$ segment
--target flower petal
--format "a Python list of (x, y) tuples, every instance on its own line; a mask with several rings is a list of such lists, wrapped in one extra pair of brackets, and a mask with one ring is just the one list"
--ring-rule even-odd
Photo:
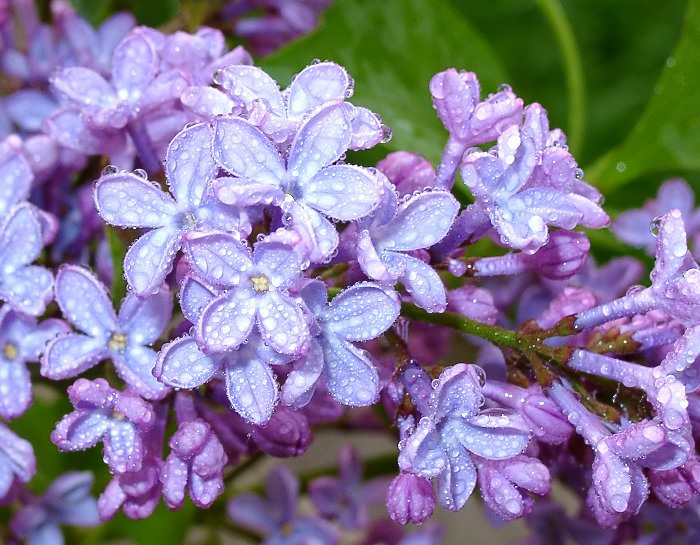
[(291, 145), (288, 158), (288, 169), (301, 186), (308, 182), (323, 168), (338, 160), (347, 149), (351, 139), (351, 127), (350, 120), (353, 114), (353, 106), (348, 103), (341, 102), (329, 104), (315, 111), (304, 123), (299, 129)]
[(395, 268), (403, 271), (398, 280), (402, 283), (417, 305), (429, 312), (444, 312), (447, 306), (447, 298), (445, 288), (438, 274), (431, 266), (416, 258), (407, 255), (390, 252), (385, 252), (386, 260)]
[(169, 389), (152, 375), (156, 362), (156, 352), (152, 349), (135, 343), (130, 345), (122, 352), (113, 354), (112, 358), (117, 372), (122, 379), (140, 395), (147, 399), (160, 399), (168, 393)]
[(262, 99), (270, 109), (275, 116), (286, 117), (285, 105), (277, 83), (260, 67), (238, 64), (223, 68), (217, 76), (218, 81), (232, 99), (249, 110), (253, 107), (255, 101)]
[(168, 286), (164, 284), (157, 293), (142, 299), (137, 298), (133, 293), (129, 293), (122, 303), (118, 316), (119, 327), (122, 332), (126, 333), (130, 342), (146, 345), (154, 343), (164, 331), (170, 320), (173, 308), (172, 295)]
[(190, 274), (181, 282), (179, 296), (181, 309), (185, 318), (193, 324), (197, 323), (202, 310), (208, 304), (220, 293), (193, 275)]
[(6, 154), (5, 152), (0, 160), (0, 219), (4, 216), (13, 205), (27, 198), (34, 177), (30, 166), (28, 162), (25, 158), (18, 150), (10, 149)]
[(343, 339), (350, 341), (367, 341), (375, 338), (388, 329), (396, 320), (400, 311), (400, 304), (396, 292), (368, 282), (362, 282), (354, 285), (338, 294), (330, 303), (326, 316), (327, 328)]
[(324, 356), (318, 341), (312, 339), (309, 345), (309, 349), (305, 355), (295, 361), (291, 371), (289, 373), (282, 388), (282, 403), (293, 408), (298, 409), (306, 405), (311, 399), (316, 387), (317, 382), (321, 375), (324, 365)]
[(231, 357), (226, 355), (209, 356), (202, 352), (193, 338), (189, 336), (184, 336), (164, 345), (158, 354), (154, 375), (162, 382), (172, 387), (189, 389), (196, 388), (210, 380), (221, 367), (226, 358)]
[(203, 123), (187, 127), (178, 133), (172, 140), (168, 147), (166, 154), (166, 171), (168, 184), (179, 205), (192, 209), (198, 206), (201, 202), (209, 181), (216, 176), (218, 169), (213, 157), (211, 149), (211, 132), (208, 125)]
[(61, 380), (79, 375), (110, 355), (105, 345), (105, 339), (98, 339), (80, 334), (74, 333), (58, 337), (49, 342), (41, 361), (41, 375), (54, 380)]
[(253, 256), (253, 260), (256, 266), (268, 276), (271, 285), (277, 288), (290, 288), (292, 284), (299, 276), (301, 268), (301, 264), (294, 250), (288, 245), (275, 242), (260, 242), (255, 245)]
[(438, 501), (442, 507), (448, 510), (456, 511), (462, 508), (472, 493), (476, 484), (477, 478), (476, 468), (469, 454), (452, 433), (448, 426), (442, 432), (442, 441), (449, 460), (449, 467), (438, 475), (436, 480)]
[(269, 366), (260, 360), (248, 346), (238, 352), (236, 360), (227, 360), (224, 372), (227, 395), (234, 410), (247, 421), (256, 425), (262, 425), (268, 421), (277, 402), (278, 392), (277, 382)]
[(248, 337), (255, 323), (256, 307), (257, 301), (251, 295), (251, 291), (242, 289), (235, 289), (216, 298), (203, 310), (197, 326), (197, 340), (200, 345), (205, 347), (207, 351), (214, 353), (237, 349)]
[(0, 298), (6, 301), (17, 310), (36, 316), (43, 312), (47, 304), (52, 298), (53, 276), (50, 270), (43, 267), (29, 265), (13, 272), (11, 280), (7, 278), (0, 282)]
[(180, 507), (184, 501), (186, 488), (190, 473), (188, 464), (183, 460), (171, 453), (164, 462), (161, 474), (163, 500), (169, 508), (176, 509)]
[(116, 45), (112, 55), (111, 70), (112, 81), (120, 99), (133, 104), (137, 103), (145, 89), (153, 79), (159, 67), (159, 60), (154, 47), (147, 38), (145, 33), (137, 29), (132, 31)]
[(206, 280), (218, 286), (231, 287), (237, 285), (241, 280), (241, 272), (248, 270), (253, 266), (250, 251), (246, 245), (237, 239), (234, 235), (227, 233), (203, 233), (195, 232), (186, 237), (184, 244), (184, 250), (192, 267)]
[(7, 361), (0, 355), (0, 364), (2, 368), (0, 375), (0, 416), (7, 420), (15, 418), (24, 413), (31, 403), (32, 399), (32, 393), (30, 375), (23, 361)]
[(483, 402), (480, 382), (484, 376), (482, 370), (477, 366), (460, 363), (445, 369), (440, 375), (429, 400), (431, 411), (438, 418), (448, 417), (463, 418), (468, 418), (476, 414)]
[(327, 260), (332, 254), (338, 246), (339, 240), (338, 233), (334, 225), (329, 222), (326, 218), (311, 208), (302, 204), (294, 203), (290, 211), (293, 229), (300, 235), (309, 248), (308, 258), (314, 262), (319, 262)]
[(95, 185), (95, 204), (100, 215), (107, 223), (121, 227), (137, 227), (156, 228), (173, 223), (178, 213), (177, 205), (170, 195), (166, 194), (155, 184), (135, 174), (127, 172), (102, 175)]
[(111, 470), (118, 473), (136, 471), (140, 469), (142, 464), (143, 450), (143, 442), (133, 423), (129, 421), (112, 421), (107, 431), (107, 434), (104, 440), (104, 448), (105, 460)]
[(324, 379), (332, 396), (339, 402), (345, 405), (356, 406), (367, 406), (376, 402), (379, 392), (379, 379), (377, 371), (374, 365), (364, 352), (347, 342), (333, 335), (324, 335), (320, 340), (324, 356)]
[(64, 265), (59, 270), (56, 276), (56, 300), (64, 316), (75, 326), (86, 334), (94, 337), (108, 335), (117, 328), (117, 321), (111, 301), (104, 286), (93, 274), (83, 267), (74, 265)]
[(308, 66), (296, 76), (287, 91), (287, 108), (289, 117), (299, 117), (308, 111), (331, 101), (343, 100), (348, 96), (348, 92), (352, 90), (352, 81), (344, 68), (334, 62), (323, 62)]
[(51, 434), (51, 440), (60, 450), (65, 451), (85, 450), (97, 444), (104, 436), (110, 426), (110, 421), (108, 417), (100, 411), (86, 410), (78, 410), (65, 416), (57, 423), (56, 427)]
[(183, 230), (173, 225), (155, 229), (143, 235), (131, 245), (124, 258), (124, 274), (129, 285), (138, 296), (146, 296), (157, 292), (172, 267), (174, 258), (181, 245)]
[(262, 338), (273, 349), (283, 354), (296, 354), (302, 349), (309, 337), (309, 330), (299, 304), (286, 294), (271, 291), (259, 298), (257, 305), (257, 323)]
[(94, 110), (105, 108), (112, 104), (117, 100), (112, 87), (103, 77), (96, 72), (88, 68), (76, 66), (65, 68), (56, 73), (52, 78), (51, 82), (54, 87), (69, 100), (78, 105)]
[(435, 422), (432, 418), (423, 417), (419, 422), (412, 434), (405, 439), (405, 443), (401, 446), (398, 461), (399, 466), (402, 470), (415, 475), (427, 478), (432, 478), (442, 473), (450, 463), (442, 444), (441, 434), (435, 429)]
[(487, 409), (463, 422), (455, 430), (456, 436), (461, 444), (470, 451), (484, 458), (491, 460), (501, 460), (512, 457), (522, 452), (528, 444), (530, 437), (529, 427), (521, 416), (499, 409)]
[(214, 125), (213, 152), (214, 158), (219, 165), (229, 173), (261, 183), (280, 186), (285, 175), (285, 167), (281, 156), (270, 140), (256, 127), (249, 122), (239, 118), (230, 117), (217, 119)]
[(284, 198), (284, 191), (277, 185), (266, 183), (261, 183), (256, 180), (252, 180), (245, 178), (237, 178), (223, 177), (215, 180), (212, 185), (213, 190), (219, 200), (225, 204), (243, 207), (257, 205), (279, 204)]
[(23, 203), (12, 208), (5, 217), (0, 225), (0, 262), (2, 266), (0, 273), (3, 277), (10, 276), (17, 270), (35, 260), (40, 254), (42, 247), (42, 239), (41, 226), (32, 206), (28, 203)]
[(378, 204), (380, 196), (379, 186), (374, 176), (366, 169), (351, 165), (333, 165), (323, 169), (302, 186), (303, 200), (309, 206), (330, 217), (343, 221), (357, 220), (369, 214)]

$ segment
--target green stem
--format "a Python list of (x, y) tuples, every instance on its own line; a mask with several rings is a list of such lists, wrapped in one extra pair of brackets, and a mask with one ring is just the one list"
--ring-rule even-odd
[(123, 263), (126, 252), (126, 246), (119, 237), (118, 231), (109, 225), (105, 225), (105, 234), (109, 245), (113, 266), (113, 276), (111, 289), (113, 305), (118, 309), (122, 299), (126, 294), (126, 283), (123, 272)]
[(585, 85), (582, 59), (570, 24), (559, 0), (537, 0), (537, 4), (547, 19), (555, 35), (562, 53), (565, 75), (569, 92), (569, 122), (568, 135), (569, 145), (580, 154), (582, 149), (585, 124)]

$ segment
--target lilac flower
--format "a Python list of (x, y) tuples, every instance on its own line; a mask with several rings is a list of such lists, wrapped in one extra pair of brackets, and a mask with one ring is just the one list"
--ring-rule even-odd
[(309, 483), (309, 497), (315, 508), (324, 518), (337, 521), (340, 527), (346, 529), (360, 529), (365, 527), (369, 521), (367, 509), (371, 503), (378, 501), (384, 494), (386, 483), (382, 480), (376, 480), (366, 483), (362, 483), (362, 465), (356, 450), (350, 446), (344, 446), (339, 450), (338, 461), (339, 478), (319, 477)]
[(648, 492), (648, 482), (642, 471), (642, 466), (669, 469), (684, 464), (686, 457), (681, 448), (671, 442), (672, 435), (658, 422), (652, 420), (630, 424), (614, 434), (604, 427), (601, 421), (584, 408), (578, 400), (562, 384), (556, 383), (547, 391), (576, 429), (577, 433), (583, 436), (595, 453), (593, 465), (593, 486), (589, 494), (588, 503), (601, 524), (608, 526), (616, 524), (625, 517), (636, 513), (646, 499)]
[(680, 211), (684, 221), (686, 230), (691, 234), (700, 230), (700, 209), (694, 210), (694, 195), (692, 190), (683, 179), (671, 179), (663, 183), (658, 191), (656, 200), (648, 200), (641, 209), (630, 210), (621, 214), (614, 222), (610, 229), (620, 240), (636, 247), (644, 248), (648, 254), (653, 255), (657, 242), (650, 228), (655, 218), (659, 217), (675, 209)]
[(18, 436), (4, 424), (0, 423), (0, 500), (8, 499), (13, 490), (13, 486), (22, 483), (27, 483), (32, 479), (36, 472), (36, 460), (32, 446), (29, 442), (23, 439)]
[(270, 456), (283, 458), (300, 456), (307, 450), (313, 439), (308, 419), (300, 412), (283, 405), (278, 405), (267, 422), (263, 425), (247, 425), (247, 435), (259, 449)]
[(160, 477), (163, 485), (163, 499), (170, 509), (178, 509), (182, 506), (187, 488), (194, 503), (200, 508), (208, 508), (223, 491), (224, 487), (222, 471), (228, 459), (220, 442), (207, 423), (200, 419), (180, 423), (178, 429), (169, 440), (171, 451), (164, 463)]
[(386, 492), (386, 503), (388, 512), (391, 519), (401, 524), (413, 523), (420, 524), (426, 520), (432, 515), (435, 505), (435, 495), (432, 484), (428, 479), (407, 473), (402, 473), (393, 479)]
[(141, 300), (131, 292), (124, 300), (117, 316), (114, 311), (104, 286), (86, 269), (72, 265), (64, 265), (58, 270), (56, 282), (56, 300), (63, 314), (81, 333), (72, 333), (58, 337), (50, 342), (42, 358), (41, 373), (54, 381), (74, 377), (107, 358), (112, 360), (120, 377), (140, 394), (150, 399), (159, 399), (167, 393), (167, 388), (153, 377), (152, 373), (156, 360), (156, 352), (149, 346), (156, 342), (169, 322), (172, 311), (172, 297), (166, 285), (157, 293)]
[(447, 292), (448, 309), (474, 320), (489, 324), (495, 324), (499, 316), (499, 312), (494, 303), (492, 295), (488, 290), (466, 284), (462, 286)]
[(455, 174), (464, 153), (469, 147), (488, 142), (493, 140), (508, 127), (519, 123), (522, 113), (523, 101), (514, 95), (509, 86), (491, 95), (484, 101), (480, 102), (480, 84), (474, 72), (458, 72), (453, 67), (437, 74), (431, 79), (430, 88), (434, 108), (449, 134), (449, 136), (435, 182), (436, 187), (452, 188)]
[(22, 142), (16, 137), (9, 137), (0, 142), (0, 218), (4, 217), (14, 205), (27, 198), (33, 181), (33, 176), (31, 167), (22, 151)]
[(12, 207), (0, 223), (0, 284), (0, 299), (5, 301), (16, 310), (33, 315), (40, 315), (52, 297), (53, 275), (49, 270), (43, 267), (31, 265), (32, 261), (38, 258), (42, 249), (42, 227), (39, 216), (30, 204), (23, 203)]
[(293, 228), (303, 237), (309, 247), (308, 260), (319, 262), (328, 259), (339, 244), (337, 230), (324, 216), (343, 221), (353, 221), (368, 215), (377, 206), (379, 199), (379, 187), (373, 173), (366, 169), (351, 165), (334, 165), (347, 150), (352, 138), (352, 119), (355, 114), (355, 108), (348, 103), (336, 102), (318, 108), (305, 120), (292, 141), (288, 156), (285, 160), (264, 133), (248, 121), (233, 117), (216, 119), (213, 145), (214, 158), (222, 168), (237, 177), (218, 179), (213, 185), (216, 195), (223, 203), (241, 206), (268, 204), (282, 205), (290, 215)]
[(233, 409), (248, 422), (260, 425), (266, 423), (270, 418), (278, 400), (278, 383), (269, 365), (286, 363), (288, 358), (280, 355), (268, 347), (257, 334), (253, 334), (242, 346), (235, 350), (209, 356), (203, 352), (192, 337), (184, 336), (165, 345), (159, 354), (154, 374), (162, 382), (175, 388), (196, 388), (208, 381), (219, 371), (223, 373), (228, 399)]
[(444, 286), (436, 272), (426, 263), (406, 253), (429, 247), (440, 241), (448, 232), (458, 212), (459, 204), (449, 192), (437, 190), (414, 195), (400, 203), (392, 185), (384, 178), (381, 207), (372, 217), (358, 224), (357, 247), (357, 259), (364, 273), (371, 279), (390, 284), (401, 282), (418, 305), (431, 312), (443, 312), (447, 304)]
[(293, 287), (301, 272), (301, 265), (290, 247), (277, 243), (258, 242), (252, 252), (232, 235), (224, 233), (212, 233), (187, 237), (185, 249), (189, 260), (206, 281), (228, 289), (212, 301), (203, 309), (197, 325), (197, 339), (206, 350), (213, 353), (234, 350), (247, 340), (255, 324), (264, 341), (273, 349), (284, 354), (294, 354), (302, 351), (308, 339), (308, 329), (300, 304), (287, 293)]
[(68, 472), (57, 478), (40, 498), (35, 499), (20, 509), (13, 517), (10, 523), (14, 535), (33, 545), (63, 545), (64, 539), (59, 525), (64, 524), (73, 526), (86, 527), (96, 526), (100, 521), (98, 514), (95, 499), (89, 494), (93, 483), (93, 476), (91, 472)]
[(430, 162), (423, 156), (413, 152), (403, 151), (391, 152), (383, 159), (376, 164), (376, 168), (384, 174), (395, 186), (400, 196), (405, 196), (417, 191), (420, 192), (425, 191), (434, 187), (435, 179), (435, 171)]
[(518, 415), (499, 409), (479, 410), (482, 403), (480, 369), (466, 364), (457, 364), (443, 371), (433, 388), (427, 374), (417, 366), (413, 365), (403, 371), (403, 381), (422, 417), (410, 434), (405, 435), (400, 444), (399, 467), (406, 472), (430, 479), (437, 477), (438, 502), (446, 509), (456, 511), (462, 507), (472, 492), (478, 476), (472, 454), (491, 460), (507, 460), (521, 453), (529, 442), (530, 432), (526, 422)]
[(37, 361), (47, 341), (59, 334), (69, 332), (69, 327), (63, 321), (55, 319), (48, 319), (37, 325), (36, 319), (12, 310), (9, 306), (5, 305), (0, 310), (0, 365), (4, 371), (0, 376), (0, 416), (6, 419), (16, 418), (25, 412), (32, 402), (32, 393), (30, 375), (25, 364)]
[(140, 298), (156, 291), (168, 273), (185, 234), (193, 230), (206, 229), (236, 230), (239, 226), (237, 210), (223, 206), (207, 194), (207, 186), (210, 179), (215, 176), (218, 169), (211, 156), (210, 147), (211, 134), (205, 123), (184, 128), (172, 141), (167, 151), (165, 167), (169, 188), (174, 198), (160, 190), (158, 186), (138, 175), (124, 172), (108, 173), (99, 179), (95, 187), (95, 202), (99, 213), (107, 223), (123, 227), (140, 227), (151, 229), (130, 247), (125, 258), (124, 273), (129, 284)]
[(632, 290), (622, 297), (578, 314), (576, 318), (576, 327), (582, 329), (597, 325), (624, 316), (629, 316), (653, 309), (661, 309), (690, 329), (686, 334), (690, 336), (697, 335), (694, 330), (700, 321), (700, 269), (687, 248), (686, 235), (680, 210), (674, 209), (659, 220), (656, 253), (656, 263), (651, 275), (652, 287)]
[(518, 489), (522, 489), (540, 495), (547, 495), (551, 489), (551, 480), (548, 468), (538, 460), (524, 455), (519, 455), (507, 460), (495, 461), (482, 459), (475, 457), (478, 473), (479, 490), (486, 503), (493, 512), (504, 520), (514, 520), (528, 514), (532, 509), (534, 502), (532, 498)]
[(78, 379), (68, 390), (68, 395), (75, 409), (58, 423), (51, 434), (51, 440), (62, 451), (84, 450), (93, 446), (100, 441), (104, 442), (104, 459), (112, 471), (119, 473), (137, 471), (141, 468), (145, 449), (142, 434), (147, 434), (155, 422), (155, 415), (151, 406), (137, 395), (130, 392), (120, 392), (110, 387), (106, 380), (100, 378), (93, 381)]
[(300, 545), (311, 542), (320, 545), (334, 545), (338, 543), (338, 537), (334, 529), (326, 522), (319, 518), (300, 516), (296, 514), (296, 506), (299, 493), (299, 483), (286, 466), (277, 466), (268, 473), (266, 486), (267, 498), (262, 498), (254, 494), (241, 494), (230, 500), (227, 506), (228, 515), (234, 521), (263, 535), (262, 545)]
[(309, 283), (302, 291), (301, 295), (315, 319), (314, 330), (315, 337), (311, 342), (307, 354), (296, 361), (284, 385), (282, 396), (283, 403), (297, 407), (305, 405), (311, 397), (318, 379), (322, 376), (330, 393), (337, 402), (352, 406), (367, 406), (376, 402), (379, 392), (379, 378), (374, 365), (366, 353), (354, 346), (353, 342), (370, 340), (377, 337), (392, 325), (398, 316), (400, 307), (396, 294), (371, 283), (358, 283), (340, 293), (329, 303), (325, 286), (320, 282), (315, 281)]

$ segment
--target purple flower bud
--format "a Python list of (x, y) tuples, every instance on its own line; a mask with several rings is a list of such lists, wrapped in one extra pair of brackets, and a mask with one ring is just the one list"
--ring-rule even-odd
[(376, 164), (376, 168), (386, 175), (387, 178), (395, 185), (399, 195), (404, 196), (417, 191), (423, 191), (432, 187), (435, 181), (435, 171), (431, 164), (426, 158), (419, 154), (413, 152), (403, 151), (397, 151), (389, 154), (383, 159)]
[(312, 440), (312, 434), (306, 418), (301, 414), (280, 404), (273, 413), (269, 421), (263, 426), (251, 426), (252, 433), (251, 438), (262, 451), (271, 456), (280, 457), (292, 457), (299, 456), (305, 452)]
[(402, 473), (393, 479), (386, 491), (386, 506), (391, 519), (401, 524), (413, 523), (418, 524), (422, 523), (432, 515), (435, 505), (435, 495), (432, 484), (428, 479), (407, 473)]

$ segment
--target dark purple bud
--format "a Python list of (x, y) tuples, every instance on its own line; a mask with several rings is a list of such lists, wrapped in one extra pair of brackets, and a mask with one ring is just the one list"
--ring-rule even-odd
[(414, 475), (403, 473), (394, 478), (387, 489), (386, 500), (387, 509), (391, 519), (401, 524), (413, 523), (420, 524), (430, 517), (435, 507), (435, 494), (431, 482), (427, 479)]
[(265, 426), (252, 426), (252, 438), (261, 450), (267, 454), (278, 457), (291, 457), (298, 456), (304, 453), (312, 441), (312, 435), (306, 417), (292, 409), (279, 405)]
[(426, 158), (419, 154), (413, 152), (403, 151), (399, 151), (388, 154), (384, 159), (377, 163), (376, 168), (385, 174), (390, 181), (396, 186), (400, 195), (404, 195), (423, 190), (433, 186), (435, 178), (435, 171), (431, 164)]

